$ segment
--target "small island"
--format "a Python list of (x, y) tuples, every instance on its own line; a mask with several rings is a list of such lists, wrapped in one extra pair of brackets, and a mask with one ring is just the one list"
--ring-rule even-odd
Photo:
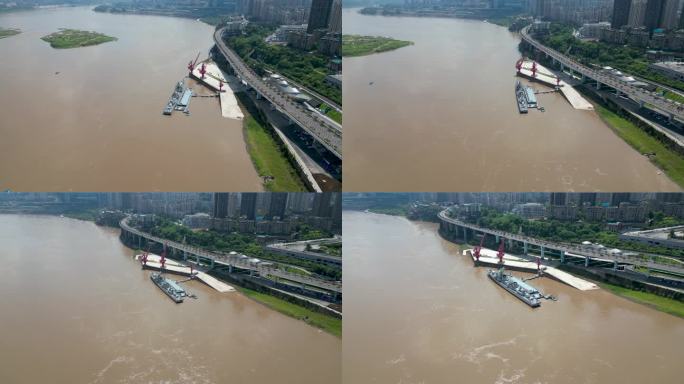
[(49, 43), (53, 48), (60, 49), (74, 48), (95, 45), (117, 40), (117, 38), (105, 35), (97, 32), (76, 30), (72, 29), (60, 29), (59, 31), (43, 37), (41, 39)]
[(408, 41), (398, 40), (386, 37), (374, 36), (348, 35), (343, 35), (342, 40), (342, 56), (360, 56), (395, 50), (415, 43)]
[(13, 36), (18, 34), (22, 32), (18, 29), (10, 28), (5, 29), (5, 28), (0, 27), (0, 39), (7, 37)]

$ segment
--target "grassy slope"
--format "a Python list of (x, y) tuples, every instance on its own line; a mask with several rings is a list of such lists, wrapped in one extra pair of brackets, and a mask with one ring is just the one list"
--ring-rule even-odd
[(332, 119), (337, 122), (341, 124), (342, 124), (342, 113), (324, 103), (321, 107), (322, 107), (322, 110), (326, 110), (325, 114)]
[(334, 317), (325, 315), (308, 309), (273, 296), (245, 288), (237, 287), (243, 294), (273, 309), (286, 315), (306, 322), (311, 325), (323, 330), (338, 337), (342, 336), (342, 320)]
[(639, 303), (648, 305), (660, 311), (684, 318), (684, 302), (679, 301), (663, 297), (650, 293), (633, 290), (615, 285), (602, 282), (598, 284), (603, 288), (608, 290), (618, 295)]
[(274, 139), (252, 116), (246, 116), (244, 122), (245, 139), (247, 143), (248, 151), (257, 171), (260, 176), (273, 176), (273, 180), (266, 182), (265, 188), (270, 191), (286, 191), (291, 192), (302, 191), (306, 191), (305, 187), (297, 174), (281, 151)]
[(642, 130), (637, 126), (628, 120), (621, 117), (609, 110), (599, 105), (596, 105), (596, 111), (605, 122), (625, 141), (641, 153), (646, 153), (655, 152), (656, 156), (652, 157), (652, 161), (660, 168), (677, 184), (684, 187), (684, 158), (668, 148), (662, 143), (652, 136)]
[(75, 30), (69, 29), (64, 29), (41, 38), (41, 39), (51, 44), (51, 47), (59, 49), (82, 47), (101, 44), (103, 43), (118, 40), (114, 37), (109, 36), (96, 32)]
[(342, 44), (342, 55), (347, 57), (368, 55), (370, 54), (383, 52), (398, 49), (409, 45), (413, 45), (414, 43), (410, 41), (397, 40), (393, 38), (352, 35), (343, 35)]
[(3, 38), (8, 37), (21, 33), (21, 31), (17, 29), (8, 29), (0, 28), (0, 39)]

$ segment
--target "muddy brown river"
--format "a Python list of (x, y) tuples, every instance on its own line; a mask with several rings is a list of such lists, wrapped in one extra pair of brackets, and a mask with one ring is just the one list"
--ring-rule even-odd
[[(358, 14), (357, 9), (343, 9), (344, 33), (381, 36), (413, 41), (415, 45), (384, 53), (344, 59), (345, 147), (345, 190), (352, 191), (660, 191), (680, 189), (642, 155), (613, 133), (593, 111), (574, 110), (560, 94), (540, 94), (538, 100), (547, 112), (531, 111), (526, 116), (518, 113), (514, 95), (515, 63), (520, 57), (518, 50), (519, 37), (502, 27), (480, 21), (450, 19), (367, 16)], [(533, 85), (543, 92), (543, 85)]]
[(417, 223), (400, 217), (344, 211), (345, 259), (344, 265), (345, 309), (343, 356), (344, 383), (502, 383), (604, 384), (637, 383), (678, 383), (681, 379), (681, 344), (684, 339), (684, 320), (629, 301), (603, 290), (581, 291), (545, 278), (533, 280), (533, 285), (548, 294), (557, 295), (558, 302), (544, 301), (539, 309), (532, 309), (489, 280), (485, 268), (477, 268), (460, 253), (458, 246), (444, 240), (437, 234), (437, 224)]
[(341, 382), (341, 340), (299, 321), (280, 314), (236, 292), (221, 294), (198, 282), (183, 283), (186, 289), (199, 297), (176, 305), (151, 282), (148, 275), (132, 257), (134, 252), (120, 244), (117, 230), (99, 227), (92, 223), (57, 217), (0, 215), (0, 368), (0, 382), (5, 383), (252, 383), (302, 383), (313, 384)]
[[(261, 182), (247, 153), (240, 121), (223, 118), (216, 98), (192, 98), (189, 117), (177, 111), (171, 118), (161, 113), (172, 92), (174, 85), (187, 73), (186, 64), (201, 52), (200, 58), (206, 58), (211, 47), (213, 27), (194, 20), (157, 16), (117, 15), (92, 12), (89, 7), (49, 9), (0, 14), (0, 27), (20, 28), (24, 33), (0, 40), (0, 177), (0, 188), (25, 191), (204, 191), (208, 190), (247, 191), (262, 190)], [(92, 30), (116, 37), (118, 41), (82, 48), (57, 50), (39, 38), (61, 28)]]

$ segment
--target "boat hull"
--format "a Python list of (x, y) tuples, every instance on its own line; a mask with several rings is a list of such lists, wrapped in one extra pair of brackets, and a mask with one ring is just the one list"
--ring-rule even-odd
[(492, 272), (488, 273), (488, 277), (495, 283), (528, 305), (533, 308), (536, 308), (540, 306), (540, 302), (537, 300), (531, 300), (528, 298), (523, 296), (519, 293), (502, 282), (493, 276)]

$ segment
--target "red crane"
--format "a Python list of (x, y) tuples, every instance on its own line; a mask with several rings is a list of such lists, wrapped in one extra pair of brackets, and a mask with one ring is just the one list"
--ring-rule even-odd
[(224, 82), (221, 80), (219, 80), (219, 92), (223, 92), (223, 88)]
[(201, 52), (198, 52), (198, 54), (195, 60), (188, 63), (188, 67), (187, 67), (190, 73), (192, 73), (193, 69), (194, 69), (199, 58)]
[(477, 262), (478, 261), (479, 261), (480, 254), (482, 246), (483, 246), (486, 235), (487, 234), (483, 234), (480, 244), (475, 249), (473, 254)]
[(524, 58), (520, 58), (516, 63), (516, 67), (518, 74), (521, 70), (524, 62)]
[(537, 264), (537, 266), (538, 274), (540, 272), (541, 258), (538, 256), (536, 260)]
[(148, 257), (148, 253), (146, 252), (145, 251), (142, 255), (141, 259), (143, 266), (146, 266), (147, 261)]
[(165, 267), (166, 257), (166, 246), (164, 243), (163, 248), (163, 250), (161, 254), (160, 265), (161, 263), (161, 267), (162, 271)]
[(503, 264), (504, 251), (504, 243), (505, 239), (501, 237), (501, 241), (498, 249), (497, 256), (499, 259), (499, 263), (502, 264)]
[(532, 77), (535, 78), (536, 78), (537, 66), (536, 62), (533, 61), (532, 72)]
[(558, 88), (560, 85), (560, 81), (561, 81), (559, 77), (557, 75), (556, 78), (556, 84)]
[(202, 63), (202, 65), (199, 71), (201, 75), (201, 78), (202, 80), (205, 79), (206, 67), (206, 63)]

